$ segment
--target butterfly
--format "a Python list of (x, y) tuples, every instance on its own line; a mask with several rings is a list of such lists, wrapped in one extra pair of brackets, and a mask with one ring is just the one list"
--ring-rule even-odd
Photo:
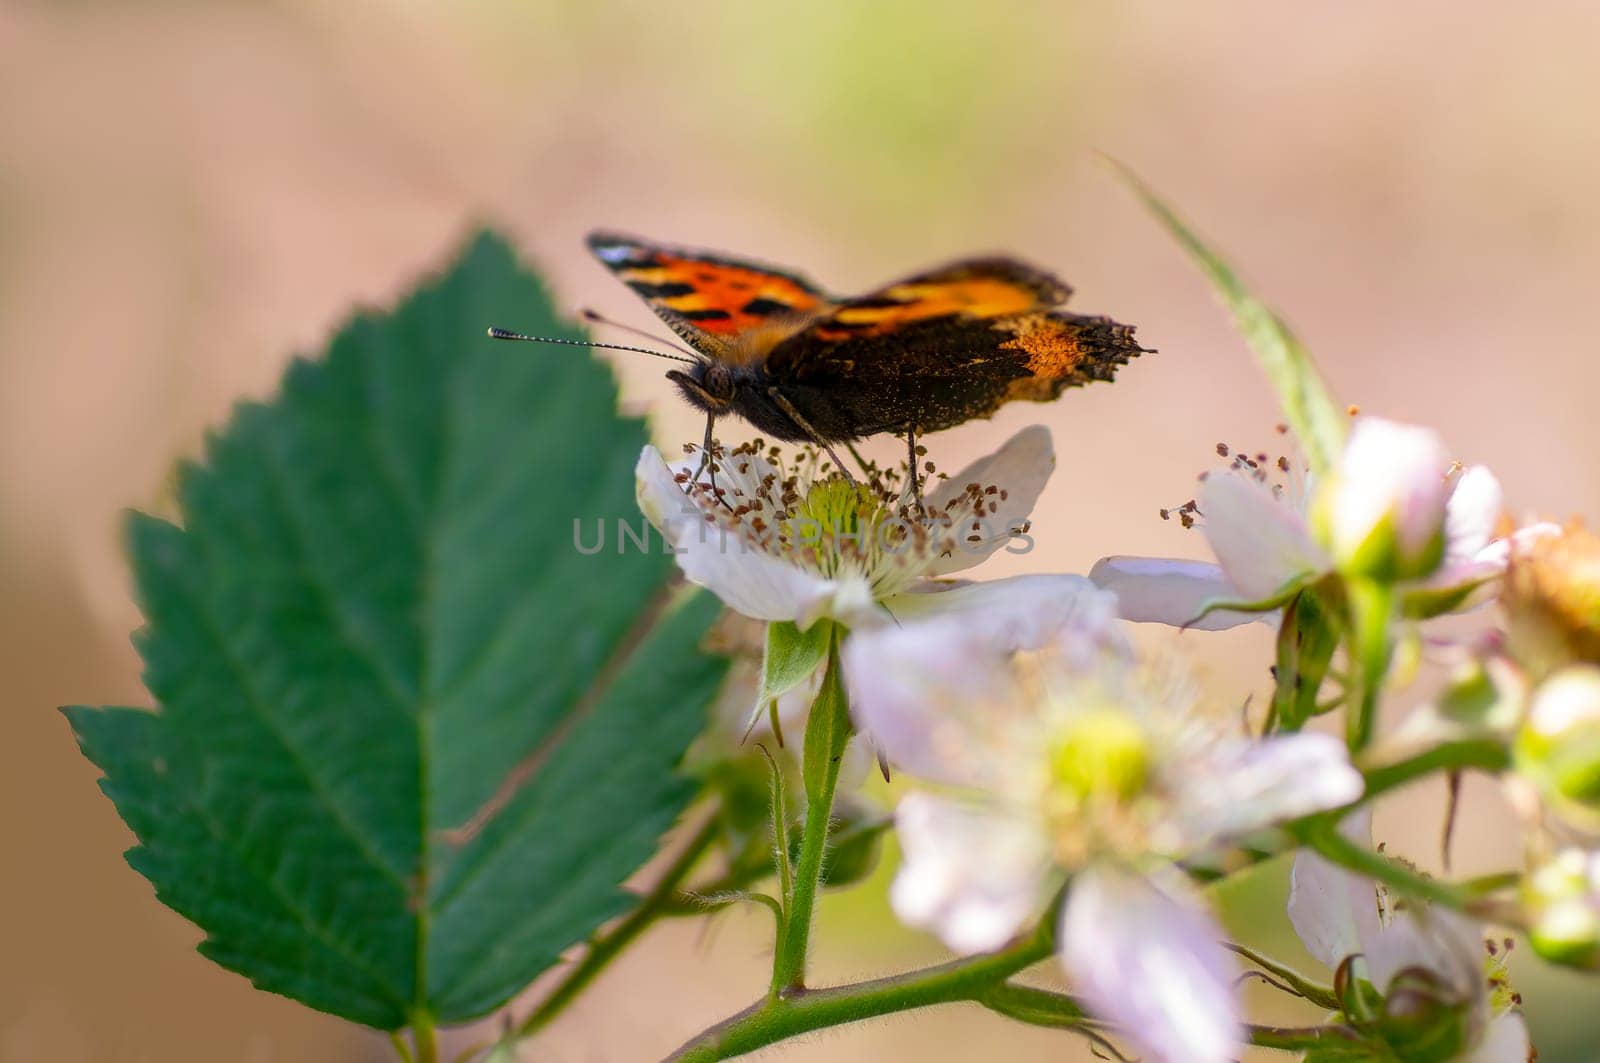
[(687, 401), (707, 415), (705, 452), (710, 453), (715, 420), (732, 413), (776, 439), (818, 445), (845, 471), (830, 446), (889, 432), (905, 436), (914, 474), (919, 436), (990, 415), (1012, 400), (1051, 401), (1069, 387), (1112, 378), (1119, 367), (1146, 350), (1134, 342), (1134, 328), (1105, 317), (1076, 315), (1059, 309), (1071, 294), (1068, 286), (1043, 270), (1008, 257), (970, 258), (913, 275), (857, 297), (835, 297), (795, 272), (715, 253), (680, 248), (607, 232), (594, 232), (586, 240), (594, 255), (648, 304), (688, 347), (687, 368), (666, 373)]

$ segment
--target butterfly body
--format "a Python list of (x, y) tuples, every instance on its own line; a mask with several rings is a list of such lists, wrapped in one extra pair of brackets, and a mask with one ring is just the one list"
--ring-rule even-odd
[(964, 260), (902, 280), (859, 298), (834, 299), (796, 274), (727, 257), (672, 248), (602, 232), (588, 238), (595, 255), (640, 295), (699, 356), (689, 368), (668, 373), (687, 401), (713, 418), (737, 414), (765, 434), (784, 441), (844, 442), (888, 432), (918, 435), (991, 415), (1008, 401), (1052, 401), (1067, 387), (1111, 378), (1117, 368), (1144, 350), (1133, 341), (1133, 328), (1102, 317), (1086, 317), (1058, 310), (1071, 290), (1048, 274), (1010, 258)]

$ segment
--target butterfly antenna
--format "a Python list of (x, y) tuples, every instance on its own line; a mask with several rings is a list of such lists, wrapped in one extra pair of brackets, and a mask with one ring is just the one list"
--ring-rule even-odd
[(579, 315), (588, 322), (618, 329), (651, 341), (657, 343), (662, 343), (693, 358), (695, 353), (670, 340), (660, 337), (644, 330), (607, 318), (591, 308), (582, 308)]
[(488, 336), (495, 339), (523, 341), (606, 349), (648, 354), (670, 360), (696, 365), (696, 360), (648, 348), (630, 346), (590, 341), (528, 335), (490, 326), (487, 331)]

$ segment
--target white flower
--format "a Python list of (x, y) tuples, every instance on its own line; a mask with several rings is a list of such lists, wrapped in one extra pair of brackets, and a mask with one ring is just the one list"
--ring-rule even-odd
[(1363, 786), (1339, 742), (1326, 735), (1295, 734), (1253, 742), (1195, 711), (1191, 689), (1182, 674), (1140, 665), (1112, 617), (1113, 597), (1083, 583), (1072, 595), (959, 617), (941, 616), (856, 633), (843, 648), (856, 722), (903, 771), (948, 789), (904, 797), (895, 816), (905, 858), (890, 897), (900, 919), (935, 931), (949, 947), (967, 953), (1000, 947), (1023, 930), (1067, 871), (1076, 872), (1060, 918), (1060, 957), (1078, 992), (1095, 1013), (1119, 1024), (1151, 1059), (1197, 1063), (1234, 1059), (1240, 1032), (1230, 983), (1237, 972), (1204, 905), (1171, 861), (1282, 820), (1349, 803)]
[[(1345, 452), (1329, 483), (1319, 486), (1300, 462), (1282, 456), (1274, 462), (1238, 455), (1228, 469), (1206, 476), (1196, 505), (1179, 511), (1186, 523), (1199, 523), (1217, 562), (1121, 556), (1103, 557), (1089, 574), (1094, 583), (1118, 594), (1120, 615), (1129, 620), (1212, 629), (1231, 627), (1270, 613), (1217, 610), (1201, 615), (1210, 602), (1269, 602), (1285, 590), (1333, 571), (1337, 559), (1361, 561), (1353, 553), (1383, 524), (1393, 551), (1410, 565), (1400, 573), (1409, 577), (1419, 572), (1427, 544), (1437, 537), (1441, 544), (1436, 564), (1404, 585), (1409, 610), (1425, 615), (1467, 608), (1484, 600), (1472, 592), (1504, 571), (1513, 541), (1548, 533), (1549, 525), (1532, 525), (1503, 540), (1492, 537), (1503, 510), (1502, 489), (1486, 467), (1472, 466), (1447, 480), (1449, 465), (1431, 432), (1365, 417), (1356, 423)], [(1314, 507), (1320, 516), (1320, 536), (1309, 515)]]
[[(1375, 1023), (1378, 1036), (1416, 1033), (1410, 1017), (1419, 1012), (1418, 995), (1437, 1008), (1438, 1021), (1456, 1023), (1461, 1048), (1450, 1058), (1453, 1063), (1527, 1063), (1531, 1044), (1522, 1017), (1511, 1007), (1516, 999), (1507, 986), (1499, 949), (1488, 948), (1479, 929), (1463, 915), (1440, 907), (1394, 906), (1386, 892), (1367, 879), (1335, 865), (1313, 852), (1302, 850), (1292, 866), (1288, 915), (1298, 936), (1312, 955), (1333, 969), (1349, 961), (1361, 963), (1355, 971), (1378, 991), (1402, 1020), (1390, 1027), (1381, 1015)], [(1349, 816), (1341, 828), (1348, 837), (1370, 845), (1370, 809)]]
[(850, 626), (877, 624), (943, 608), (967, 607), (991, 594), (1055, 593), (1048, 584), (1003, 581), (963, 593), (937, 578), (970, 568), (1027, 532), (1027, 518), (1055, 465), (1049, 431), (1036, 425), (1018, 433), (998, 450), (929, 490), (920, 514), (911, 503), (911, 488), (895, 473), (880, 473), (868, 483), (853, 485), (837, 472), (824, 473), (816, 455), (806, 452), (787, 467), (780, 466), (780, 452), (749, 445), (716, 456), (716, 494), (706, 476), (691, 482), (698, 460), (671, 467), (653, 447), (643, 449), (636, 471), (638, 501), (644, 514), (663, 534), (688, 579), (711, 590), (733, 610), (761, 621), (792, 621), (804, 630), (819, 618), (835, 618)]

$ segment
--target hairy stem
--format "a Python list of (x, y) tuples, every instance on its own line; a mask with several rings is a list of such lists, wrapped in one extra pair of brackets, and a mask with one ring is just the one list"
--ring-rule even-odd
[(773, 999), (796, 992), (804, 987), (811, 924), (825, 858), (832, 810), (842, 757), (852, 731), (848, 705), (840, 671), (838, 630), (832, 632), (825, 675), (809, 714), (803, 752), (803, 773), (807, 804), (800, 849), (793, 873), (791, 890), (784, 904), (786, 918), (776, 946), (769, 997)]
[(993, 986), (1050, 955), (1054, 947), (1051, 916), (1047, 916), (1032, 935), (1007, 949), (901, 975), (825, 989), (799, 989), (779, 998), (770, 996), (698, 1035), (668, 1058), (668, 1063), (706, 1063), (735, 1057), (800, 1034), (920, 1007), (960, 1001), (979, 1001)]

